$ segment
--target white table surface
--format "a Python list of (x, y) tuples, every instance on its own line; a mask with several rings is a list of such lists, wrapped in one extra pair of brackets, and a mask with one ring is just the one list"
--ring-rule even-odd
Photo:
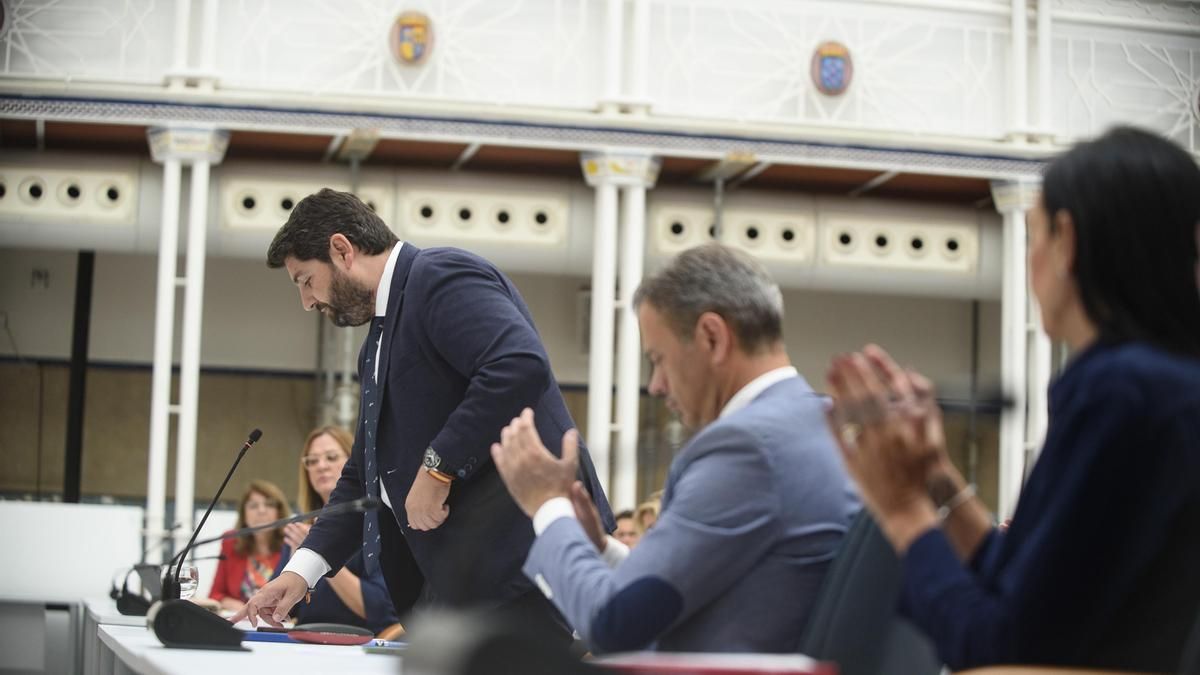
[(146, 616), (129, 616), (123, 615), (117, 610), (115, 601), (110, 598), (90, 598), (84, 601), (87, 618), (96, 624), (131, 626), (146, 626)]
[(164, 647), (148, 628), (130, 626), (100, 625), (98, 631), (100, 639), (127, 668), (143, 675), (235, 674), (260, 675), (267, 673), (376, 673), (394, 675), (402, 672), (402, 659), (397, 656), (365, 653), (361, 647), (260, 642), (243, 642), (250, 651), (171, 649)]

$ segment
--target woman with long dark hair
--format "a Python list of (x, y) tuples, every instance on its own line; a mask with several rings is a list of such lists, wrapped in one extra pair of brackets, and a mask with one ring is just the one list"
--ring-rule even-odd
[(903, 559), (903, 610), (934, 639), (941, 657), (954, 669), (1001, 663), (1055, 664), (1161, 672), (1175, 671), (1200, 610), (1200, 414), (1200, 299), (1198, 259), (1200, 212), (1200, 170), (1192, 156), (1164, 139), (1132, 128), (1117, 128), (1062, 155), (1045, 172), (1041, 202), (1028, 214), (1030, 283), (1048, 336), (1067, 345), (1073, 357), (1049, 390), (1049, 424), (1043, 450), (1027, 481), (1008, 530), (1002, 533), (947, 457), (941, 421), (928, 380), (902, 369), (878, 346), (834, 360), (827, 379), (836, 401), (828, 416), (847, 463), (882, 531)]
[[(284, 536), (280, 530), (265, 530), (222, 542), (221, 558), (216, 571), (209, 597), (219, 603), (222, 609), (236, 611), (244, 605), (245, 601), (270, 579), (279, 560)], [(282, 492), (275, 484), (264, 480), (253, 480), (242, 496), (238, 505), (235, 530), (262, 525), (291, 515), (290, 509)]]

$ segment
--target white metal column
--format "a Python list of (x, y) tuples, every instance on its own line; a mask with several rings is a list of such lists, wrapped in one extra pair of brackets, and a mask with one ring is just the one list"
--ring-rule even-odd
[(615, 469), (610, 501), (615, 504), (632, 505), (637, 501), (636, 487), (641, 371), (640, 333), (637, 317), (632, 308), (632, 295), (642, 280), (644, 261), (645, 220), (645, 186), (628, 186), (621, 189), (623, 215), (620, 234), (620, 293), (618, 330), (616, 407), (617, 443)]
[[(194, 503), (194, 472), (196, 417), (198, 405), (199, 364), (210, 166), (223, 158), (229, 137), (229, 132), (209, 129), (157, 128), (147, 131), (153, 159), (164, 163), (163, 223), (161, 236), (156, 324), (154, 376), (152, 387), (151, 432), (147, 503), (147, 529), (150, 545), (162, 536), (169, 413), (173, 411), (169, 403), (173, 338), (175, 285), (184, 285), (184, 308), (180, 382), (180, 405), (174, 411), (178, 413), (175, 501), (176, 543), (182, 545), (191, 534)], [(192, 163), (191, 175), (186, 278), (175, 278), (181, 164)], [(162, 553), (155, 553), (154, 560), (161, 560)]]
[(617, 187), (608, 181), (595, 186), (593, 262), (591, 292), (588, 400), (588, 447), (605, 491), (609, 493), (612, 404), (613, 364), (613, 334), (617, 221)]
[(645, 190), (656, 181), (660, 164), (658, 160), (645, 154), (584, 154), (581, 161), (586, 181), (595, 189), (595, 210), (590, 330), (588, 401), (588, 447), (606, 493), (617, 507), (632, 506), (636, 497), (636, 461), (640, 383), (640, 337), (635, 316), (625, 312), (621, 325), (620, 368), (618, 374), (618, 461), (615, 467), (611, 457), (613, 366), (614, 328), (616, 303), (617, 227), (618, 188), (623, 188), (625, 201), (624, 217), (625, 225), (622, 231), (621, 308), (629, 308), (629, 300), (641, 279), (644, 252)]
[(603, 61), (603, 85), (600, 104), (601, 112), (612, 114), (618, 112), (621, 95), (623, 61), (624, 51), (623, 47), (624, 33), (624, 0), (606, 0), (602, 55)]
[[(175, 295), (175, 278), (177, 262), (181, 164), (178, 159), (166, 159), (163, 163), (163, 181), (156, 303), (147, 478), (146, 533), (148, 545), (161, 541), (165, 533), (164, 528), (166, 491), (165, 493), (170, 416), (170, 386), (171, 382)], [(162, 549), (154, 548), (148, 555), (148, 561), (162, 562)]]
[(1011, 0), (1011, 55), (1010, 62), (1011, 66), (1010, 93), (1012, 109), (1009, 131), (1010, 137), (1024, 137), (1028, 132), (1028, 28), (1027, 0)]
[(1028, 305), (1029, 310), (1028, 331), (1029, 357), (1028, 382), (1028, 416), (1026, 428), (1025, 462), (1026, 472), (1038, 455), (1043, 444), (1048, 423), (1048, 392), (1052, 371), (1052, 344), (1042, 328), (1039, 306), (1031, 295)]
[(1021, 182), (992, 183), (993, 200), (1003, 217), (1003, 252), (1001, 346), (1001, 378), (1004, 391), (1014, 398), (1014, 405), (1002, 413), (1000, 422), (998, 514), (1002, 519), (1012, 514), (1023, 481), (1029, 435), (1026, 421), (1028, 397), (1028, 383), (1029, 297), (1026, 270), (1027, 237), (1025, 215), (1036, 197), (1037, 183)]
[(184, 73), (188, 67), (188, 60), (190, 29), (191, 0), (175, 0), (174, 25), (173, 56), (172, 69), (174, 73)]
[(641, 117), (649, 113), (650, 101), (647, 83), (650, 69), (649, 54), (651, 25), (650, 8), (650, 0), (630, 0), (632, 12), (631, 47), (629, 55), (629, 86), (627, 94), (628, 111), (632, 115)]
[(180, 526), (175, 535), (176, 547), (181, 547), (189, 538), (193, 527), (195, 459), (204, 281), (205, 275), (209, 163), (202, 160), (192, 163), (188, 231), (188, 238), (180, 362), (179, 415), (176, 447), (175, 520)]
[(1038, 72), (1037, 103), (1038, 117), (1037, 130), (1041, 139), (1048, 141), (1053, 138), (1054, 128), (1052, 113), (1052, 84), (1053, 56), (1052, 29), (1050, 0), (1038, 0), (1037, 18)]

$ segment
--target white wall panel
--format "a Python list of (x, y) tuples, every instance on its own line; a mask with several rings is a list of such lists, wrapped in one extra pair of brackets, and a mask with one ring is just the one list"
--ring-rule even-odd
[(23, 77), (152, 83), (161, 83), (172, 56), (171, 41), (175, 2), (160, 0), (66, 0), (57, 2), (5, 2), (5, 27), (0, 37), (0, 75)]
[[(855, 127), (995, 138), (1003, 135), (1008, 30), (1003, 16), (922, 10), (875, 3), (811, 1), (802, 3), (755, 0), (737, 3), (683, 0), (654, 0), (652, 12), (650, 89), (656, 114), (843, 127)], [(848, 46), (853, 63), (853, 81), (844, 96), (828, 97), (815, 90), (809, 67), (816, 46), (831, 39)]]
[[(378, 2), (345, 3), (334, 0), (223, 0), (219, 17), (217, 64), (222, 87), (258, 91), (286, 91), (325, 95), (352, 94), (400, 99), (449, 100), (591, 109), (598, 98), (600, 77), (600, 35), (597, 29), (602, 3), (574, 0), (551, 2), (532, 0), (464, 3), (447, 0), (420, 0), (410, 3)], [(397, 62), (389, 52), (389, 30), (400, 11), (422, 11), (432, 20), (434, 38), (431, 56), (423, 66), (408, 66)]]
[[(175, 2), (146, 0), (7, 1), (5, 25), (0, 32), (0, 74), (18, 94), (32, 80), (58, 83), (38, 88), (39, 93), (136, 99), (161, 98), (165, 80), (176, 75), (201, 87), (171, 95), (201, 95), (211, 101), (239, 105), (301, 105), (375, 112), (383, 105), (417, 103), (432, 113), (454, 117), (508, 115), (512, 106), (533, 106), (571, 115), (597, 110), (602, 94), (604, 0), (519, 0), (487, 3), (444, 0), (338, 2), (334, 0), (217, 0), (215, 30), (206, 35), (200, 3), (193, 2), (176, 68)], [(744, 0), (649, 0), (650, 26), (644, 72), (636, 62), (629, 29), (621, 46), (622, 97), (629, 98), (633, 81), (645, 81), (651, 117), (681, 125), (750, 123), (760, 135), (781, 128), (829, 128), (831, 141), (846, 143), (858, 132), (890, 132), (974, 141), (1003, 141), (1007, 132), (1011, 53), (1008, 0)], [(1093, 135), (1116, 122), (1131, 122), (1155, 129), (1198, 151), (1197, 53), (1200, 49), (1200, 6), (1182, 1), (1046, 0), (1053, 13), (1053, 132), (1063, 141)], [(432, 57), (422, 66), (400, 65), (389, 52), (388, 33), (400, 11), (422, 11), (433, 20)], [(846, 94), (829, 98), (814, 89), (809, 71), (815, 46), (834, 39), (850, 47), (854, 79)], [(211, 73), (198, 56), (213, 43)], [(628, 116), (622, 122), (638, 128), (644, 119)]]
[[(1193, 36), (1159, 35), (1068, 23), (1056, 24), (1053, 48), (1053, 122), (1055, 134), (1068, 141), (1100, 134), (1114, 124), (1130, 123), (1156, 130), (1194, 152), (1200, 152), (1200, 105), (1196, 85), (1200, 78), (1200, 38)], [(1191, 20), (1200, 27), (1200, 15)]]

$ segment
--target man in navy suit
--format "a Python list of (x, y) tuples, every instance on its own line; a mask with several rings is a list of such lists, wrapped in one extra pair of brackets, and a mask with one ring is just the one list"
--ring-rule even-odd
[(634, 295), (644, 349), (653, 369), (648, 390), (662, 396), (696, 434), (679, 452), (670, 467), (658, 520), (631, 552), (611, 537), (603, 537), (601, 524), (576, 477), (577, 438), (573, 430), (563, 438), (561, 460), (546, 451), (538, 410), (527, 409), (501, 433), (501, 443), (492, 445), (493, 460), (518, 505), (532, 517), (538, 536), (523, 568), (596, 652), (653, 648), (672, 651), (795, 652), (818, 589), (859, 502), (824, 420), (825, 402), (791, 366), (782, 339), (783, 306), (779, 288), (751, 258), (714, 243), (683, 252), (665, 270), (646, 280)]
[[(465, 251), (448, 248), (421, 249), (399, 241), (376, 214), (352, 194), (325, 189), (299, 202), (268, 248), (268, 266), (286, 268), (306, 310), (319, 310), (340, 327), (372, 323), (358, 360), (363, 392), (354, 447), (330, 500), (330, 505), (366, 496), (379, 496), (386, 507), (366, 518), (365, 559), (378, 561), (399, 614), (418, 604), (499, 607), (569, 638), (560, 616), (520, 572), (533, 538), (531, 523), (508, 495), (490, 459), (489, 448), (506, 422), (526, 406), (538, 412), (538, 433), (557, 440), (573, 425), (527, 307), (513, 284), (490, 263)], [(277, 623), (321, 576), (335, 573), (364, 543), (364, 516), (351, 513), (319, 518), (283, 572), (251, 598), (241, 615)], [(614, 529), (611, 511), (585, 450), (577, 474), (602, 515), (605, 531)]]

